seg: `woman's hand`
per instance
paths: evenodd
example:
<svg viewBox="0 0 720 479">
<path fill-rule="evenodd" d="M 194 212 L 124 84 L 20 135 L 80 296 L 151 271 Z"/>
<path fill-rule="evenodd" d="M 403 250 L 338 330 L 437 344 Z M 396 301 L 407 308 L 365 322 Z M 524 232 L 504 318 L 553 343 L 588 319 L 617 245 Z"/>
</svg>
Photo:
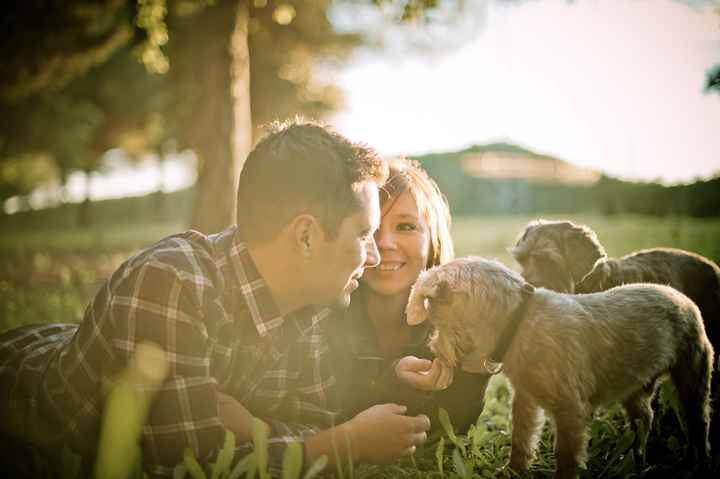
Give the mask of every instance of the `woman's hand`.
<svg viewBox="0 0 720 479">
<path fill-rule="evenodd" d="M 432 391 L 445 389 L 451 384 L 453 377 L 453 369 L 444 365 L 439 359 L 431 360 L 418 358 L 414 356 L 407 356 L 400 359 L 395 368 L 395 372 L 398 378 L 411 386 L 424 391 Z"/>
</svg>

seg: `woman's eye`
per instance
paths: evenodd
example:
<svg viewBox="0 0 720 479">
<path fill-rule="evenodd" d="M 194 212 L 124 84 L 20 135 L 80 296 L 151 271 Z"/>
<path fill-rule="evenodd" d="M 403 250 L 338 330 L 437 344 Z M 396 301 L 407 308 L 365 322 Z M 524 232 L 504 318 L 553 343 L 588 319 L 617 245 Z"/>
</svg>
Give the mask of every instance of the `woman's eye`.
<svg viewBox="0 0 720 479">
<path fill-rule="evenodd" d="M 411 223 L 399 223 L 397 226 L 397 230 L 400 231 L 414 231 L 418 228 L 415 224 Z"/>
</svg>

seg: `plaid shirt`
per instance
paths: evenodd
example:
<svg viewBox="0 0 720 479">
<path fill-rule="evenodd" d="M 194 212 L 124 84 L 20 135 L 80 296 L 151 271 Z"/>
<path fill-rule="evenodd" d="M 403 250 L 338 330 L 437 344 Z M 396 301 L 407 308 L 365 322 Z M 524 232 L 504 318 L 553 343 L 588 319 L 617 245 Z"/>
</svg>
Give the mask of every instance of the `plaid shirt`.
<svg viewBox="0 0 720 479">
<path fill-rule="evenodd" d="M 336 416 L 331 391 L 334 383 L 322 327 L 329 312 L 312 306 L 284 316 L 279 314 L 268 287 L 259 274 L 236 227 L 208 237 L 193 231 L 166 238 L 128 260 L 109 278 L 88 307 L 81 325 L 47 325 L 18 328 L 0 337 L 0 425 L 36 443 L 67 444 L 84 454 L 92 454 L 97 446 L 105 392 L 109 384 L 127 366 L 139 341 L 150 340 L 165 349 L 170 372 L 154 398 L 142 435 L 143 455 L 146 471 L 161 475 L 171 474 L 173 466 L 182 461 L 184 447 L 190 447 L 198 458 L 209 460 L 222 445 L 225 433 L 218 415 L 217 390 L 233 396 L 254 414 L 270 423 L 270 471 L 279 469 L 285 446 L 332 425 Z"/>
</svg>

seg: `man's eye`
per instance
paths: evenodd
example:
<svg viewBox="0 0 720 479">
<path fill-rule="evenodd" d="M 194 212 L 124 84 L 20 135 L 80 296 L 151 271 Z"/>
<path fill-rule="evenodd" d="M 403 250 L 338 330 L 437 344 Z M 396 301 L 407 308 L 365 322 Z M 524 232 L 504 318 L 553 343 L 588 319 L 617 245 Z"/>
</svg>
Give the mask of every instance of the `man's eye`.
<svg viewBox="0 0 720 479">
<path fill-rule="evenodd" d="M 400 231 L 413 231 L 417 230 L 417 225 L 416 225 L 412 223 L 399 223 L 397 226 L 397 230 Z"/>
</svg>

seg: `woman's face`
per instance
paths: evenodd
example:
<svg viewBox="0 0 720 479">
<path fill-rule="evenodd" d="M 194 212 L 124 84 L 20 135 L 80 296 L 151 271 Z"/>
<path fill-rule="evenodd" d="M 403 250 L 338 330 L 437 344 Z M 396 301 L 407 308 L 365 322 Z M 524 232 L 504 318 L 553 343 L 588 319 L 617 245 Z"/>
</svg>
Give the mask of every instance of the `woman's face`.
<svg viewBox="0 0 720 479">
<path fill-rule="evenodd" d="M 376 294 L 387 296 L 400 295 L 407 295 L 418 276 L 426 267 L 428 259 L 430 236 L 427 222 L 420 214 L 415 200 L 412 194 L 406 190 L 397 197 L 388 201 L 381 209 L 381 224 L 374 236 L 380 256 L 380 264 L 376 267 L 366 269 L 362 280 L 370 290 Z"/>
</svg>

